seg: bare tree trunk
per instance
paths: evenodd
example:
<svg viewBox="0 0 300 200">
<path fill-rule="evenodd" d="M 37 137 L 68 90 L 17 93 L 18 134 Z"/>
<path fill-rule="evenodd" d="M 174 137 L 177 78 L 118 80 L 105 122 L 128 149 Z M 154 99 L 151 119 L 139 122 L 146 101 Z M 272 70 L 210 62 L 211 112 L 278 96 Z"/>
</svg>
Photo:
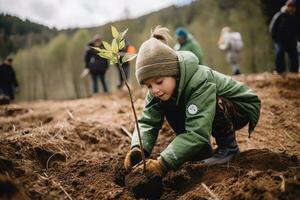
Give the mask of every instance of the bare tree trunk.
<svg viewBox="0 0 300 200">
<path fill-rule="evenodd" d="M 255 47 L 255 34 L 251 29 L 250 36 L 251 52 L 251 62 L 252 72 L 256 73 L 257 71 L 256 62 Z"/>
<path fill-rule="evenodd" d="M 42 80 L 42 87 L 43 95 L 43 99 L 47 100 L 48 99 L 47 92 L 47 83 L 46 85 L 47 82 L 46 77 L 45 77 L 43 72 L 41 72 Z"/>
<path fill-rule="evenodd" d="M 79 80 L 76 80 L 76 72 L 75 74 L 73 71 L 72 75 L 71 79 L 72 77 L 72 82 L 74 87 L 75 97 L 78 98 L 80 97 L 79 90 L 79 83 L 78 85 Z"/>
</svg>

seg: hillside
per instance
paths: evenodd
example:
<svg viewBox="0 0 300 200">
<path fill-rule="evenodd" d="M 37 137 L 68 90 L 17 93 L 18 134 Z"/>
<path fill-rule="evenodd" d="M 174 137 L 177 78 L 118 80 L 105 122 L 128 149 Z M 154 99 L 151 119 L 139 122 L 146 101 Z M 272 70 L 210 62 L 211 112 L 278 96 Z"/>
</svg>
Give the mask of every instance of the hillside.
<svg viewBox="0 0 300 200">
<path fill-rule="evenodd" d="M 20 49 L 24 48 L 28 48 L 34 45 L 46 43 L 57 34 L 57 30 L 48 28 L 48 27 L 35 23 L 31 22 L 28 20 L 24 21 L 17 17 L 9 15 L 0 14 L 0 44 L 1 42 L 0 51 L 0 60 L 3 60 L 6 56 L 10 54 L 15 53 Z"/>
<path fill-rule="evenodd" d="M 130 138 L 121 129 L 121 125 L 132 131 L 134 124 L 127 93 L 123 92 L 117 92 L 109 95 L 101 95 L 91 98 L 78 100 L 58 101 L 46 101 L 0 106 L 0 199 L 120 199 L 124 200 L 134 199 L 133 194 L 125 188 L 124 181 L 126 174 L 122 166 L 124 156 L 129 148 Z M 262 102 L 261 116 L 257 128 L 249 140 L 246 127 L 238 132 L 237 136 L 241 154 L 228 164 L 205 168 L 196 162 L 184 164 L 178 171 L 171 171 L 163 180 L 164 191 L 161 199 L 179 199 L 183 200 L 194 199 L 211 199 L 209 193 L 202 187 L 201 183 L 205 183 L 215 195 L 224 200 L 235 199 L 264 199 L 268 200 L 285 199 L 297 199 L 300 195 L 300 175 L 299 171 L 300 141 L 300 101 L 300 80 L 298 75 L 288 74 L 281 76 L 266 73 L 255 75 L 242 75 L 235 78 L 248 84 L 252 89 L 256 91 Z M 152 156 L 156 157 L 175 136 L 166 123 L 161 132 Z M 134 91 L 135 104 L 140 114 L 144 103 L 143 98 L 146 90 L 138 89 Z"/>
</svg>

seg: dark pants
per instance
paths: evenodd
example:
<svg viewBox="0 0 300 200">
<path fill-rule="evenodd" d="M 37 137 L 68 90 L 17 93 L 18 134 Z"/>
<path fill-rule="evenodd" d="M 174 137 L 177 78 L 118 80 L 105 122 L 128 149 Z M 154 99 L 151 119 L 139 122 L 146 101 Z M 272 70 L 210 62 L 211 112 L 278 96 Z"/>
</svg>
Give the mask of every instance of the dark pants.
<svg viewBox="0 0 300 200">
<path fill-rule="evenodd" d="M 221 97 L 217 97 L 216 107 L 216 111 L 213 123 L 212 130 L 212 136 L 215 137 L 217 145 L 220 146 L 231 147 L 233 148 L 237 146 L 235 136 L 235 131 L 240 129 L 247 125 L 249 121 L 248 117 L 241 114 L 239 112 L 235 105 L 231 102 L 225 98 Z"/>
<path fill-rule="evenodd" d="M 234 104 L 225 98 L 221 97 L 217 97 L 216 102 L 216 111 L 212 127 L 212 136 L 215 137 L 218 147 L 231 147 L 233 148 L 237 146 L 236 141 L 235 135 L 235 131 L 240 129 L 247 125 L 249 121 L 248 117 L 241 115 L 238 110 Z M 163 101 L 161 105 L 168 122 L 177 135 L 178 134 L 185 132 L 185 109 L 181 108 L 176 105 L 176 100 L 172 99 L 167 101 Z M 201 160 L 210 157 L 212 154 L 212 149 L 210 144 L 208 144 L 203 146 L 203 147 L 193 160 Z"/>
<path fill-rule="evenodd" d="M 275 42 L 274 44 L 276 52 L 276 58 L 275 60 L 276 70 L 279 74 L 280 73 L 284 72 L 286 70 L 285 53 L 286 52 L 287 52 L 289 60 L 289 68 L 290 72 L 298 72 L 298 61 L 297 48 L 296 43 L 294 44 L 290 42 L 290 43 L 279 42 Z"/>
<path fill-rule="evenodd" d="M 119 68 L 117 64 L 116 67 L 118 71 L 119 82 L 117 86 L 119 89 L 124 85 L 124 81 L 122 76 L 120 68 Z M 127 63 L 123 63 L 122 66 L 126 79 L 128 80 L 129 76 L 129 62 L 125 62 Z"/>
<path fill-rule="evenodd" d="M 212 130 L 212 135 L 215 139 L 218 147 L 234 148 L 238 147 L 237 146 L 235 131 L 240 129 L 247 125 L 249 121 L 247 117 L 240 114 L 234 104 L 228 100 L 222 97 L 218 97 L 216 104 L 216 111 L 213 123 Z M 212 156 L 212 148 L 209 144 L 205 145 L 193 160 L 199 161 L 208 158 Z"/>
<path fill-rule="evenodd" d="M 99 92 L 98 85 L 98 77 L 99 77 L 103 87 L 103 91 L 106 92 L 108 92 L 107 86 L 105 78 L 105 72 L 103 73 L 91 73 L 92 81 L 93 89 L 93 93 L 97 93 Z"/>
<path fill-rule="evenodd" d="M 0 94 L 3 93 L 3 94 L 8 96 L 10 99 L 10 100 L 14 100 L 14 89 L 12 85 L 6 84 L 5 85 L 1 85 L 0 88 Z"/>
</svg>

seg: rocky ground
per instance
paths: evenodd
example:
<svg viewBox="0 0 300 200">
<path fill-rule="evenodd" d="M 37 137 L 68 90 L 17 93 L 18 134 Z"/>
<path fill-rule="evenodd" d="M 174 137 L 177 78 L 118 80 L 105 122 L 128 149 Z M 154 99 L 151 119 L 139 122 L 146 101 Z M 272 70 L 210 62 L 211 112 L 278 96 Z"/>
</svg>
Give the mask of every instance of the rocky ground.
<svg viewBox="0 0 300 200">
<path fill-rule="evenodd" d="M 127 92 L 125 91 L 85 99 L 64 101 L 41 101 L 37 102 L 13 104 L 6 106 L 0 106 L 0 199 L 125 199 L 134 199 L 133 194 L 126 189 L 124 182 L 126 174 L 122 166 L 125 153 L 129 150 L 130 139 L 122 130 L 122 126 L 132 132 L 134 126 L 132 113 Z M 234 77 L 239 80 L 245 82 L 256 92 L 262 101 L 261 117 L 258 125 L 250 140 L 246 128 L 238 131 L 237 136 L 241 151 L 241 155 L 225 165 L 205 167 L 196 162 L 184 164 L 178 171 L 170 171 L 163 180 L 163 193 L 160 199 L 178 199 L 182 200 L 211 199 L 215 196 L 221 199 L 300 199 L 300 167 L 299 163 L 300 145 L 300 76 L 289 74 L 283 76 L 267 74 Z M 161 132 L 152 157 L 156 157 L 175 136 L 166 123 Z M 142 112 L 145 90 L 140 89 L 134 92 L 135 103 L 138 113 Z"/>
</svg>

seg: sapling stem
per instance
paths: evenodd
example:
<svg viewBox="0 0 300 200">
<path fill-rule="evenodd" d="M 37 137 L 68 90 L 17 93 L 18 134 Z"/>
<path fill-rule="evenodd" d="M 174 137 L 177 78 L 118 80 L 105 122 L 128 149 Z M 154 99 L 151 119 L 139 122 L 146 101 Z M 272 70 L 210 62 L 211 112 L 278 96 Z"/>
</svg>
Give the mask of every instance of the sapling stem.
<svg viewBox="0 0 300 200">
<path fill-rule="evenodd" d="M 121 64 L 119 58 L 118 60 L 118 66 L 121 72 L 122 78 L 125 84 L 129 94 L 130 98 L 131 105 L 134 116 L 135 121 L 135 125 L 137 129 L 139 141 L 139 146 L 140 144 L 142 158 L 143 166 L 143 171 L 144 173 L 146 169 L 145 158 L 144 150 L 141 137 L 140 131 L 137 118 L 136 112 L 132 96 L 131 90 L 130 88 L 124 72 Z"/>
</svg>

